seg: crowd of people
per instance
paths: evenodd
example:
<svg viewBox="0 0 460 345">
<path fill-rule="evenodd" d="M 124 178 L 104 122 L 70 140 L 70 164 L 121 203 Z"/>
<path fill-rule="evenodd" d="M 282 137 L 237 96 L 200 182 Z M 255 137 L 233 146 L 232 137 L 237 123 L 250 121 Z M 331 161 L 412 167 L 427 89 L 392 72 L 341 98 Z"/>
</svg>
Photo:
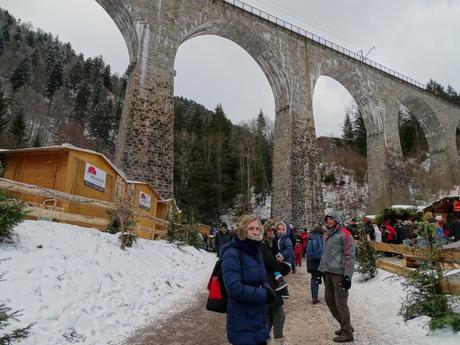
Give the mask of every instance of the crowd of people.
<svg viewBox="0 0 460 345">
<path fill-rule="evenodd" d="M 325 215 L 324 226 L 316 226 L 308 232 L 304 229 L 297 229 L 286 222 L 267 220 L 263 223 L 254 215 L 243 216 L 234 231 L 229 230 L 226 223 L 222 223 L 219 231 L 214 235 L 214 246 L 222 262 L 223 281 L 228 295 L 227 314 L 227 338 L 232 345 L 266 345 L 270 338 L 269 334 L 273 329 L 273 338 L 270 343 L 279 345 L 284 344 L 284 325 L 286 318 L 283 306 L 289 296 L 288 284 L 283 277 L 289 274 L 294 274 L 302 264 L 302 257 L 306 258 L 307 270 L 311 275 L 311 304 L 319 303 L 319 285 L 324 282 L 325 292 L 325 301 L 332 315 L 340 325 L 333 338 L 334 342 L 350 342 L 354 340 L 348 304 L 348 294 L 354 269 L 355 255 L 354 241 L 352 235 L 342 224 L 339 212 L 333 211 Z"/>
<path fill-rule="evenodd" d="M 385 219 L 379 227 L 375 221 L 368 217 L 363 218 L 364 229 L 365 233 L 371 241 L 381 242 L 393 244 L 399 244 L 416 247 L 423 248 L 428 246 L 426 233 L 422 231 L 427 225 L 434 230 L 430 237 L 433 242 L 439 245 L 444 245 L 453 242 L 460 241 L 460 226 L 459 215 L 455 213 L 448 216 L 446 222 L 443 215 L 438 215 L 434 216 L 432 212 L 427 212 L 420 216 L 408 216 L 401 219 Z M 352 234 L 355 239 L 360 239 L 363 235 L 359 230 L 356 219 L 352 219 L 346 227 Z"/>
<path fill-rule="evenodd" d="M 364 217 L 359 225 L 357 219 L 352 219 L 346 226 L 342 224 L 342 216 L 338 211 L 332 210 L 324 216 L 324 224 L 316 226 L 309 230 L 296 228 L 286 222 L 267 220 L 263 223 L 254 215 L 243 216 L 234 231 L 228 228 L 226 223 L 222 223 L 220 229 L 214 232 L 212 246 L 222 261 L 224 284 L 228 294 L 227 323 L 227 338 L 232 345 L 264 345 L 271 339 L 270 344 L 284 344 L 284 325 L 286 318 L 283 306 L 289 296 L 288 284 L 284 278 L 287 274 L 295 274 L 297 269 L 302 266 L 302 258 L 306 259 L 306 268 L 311 277 L 310 281 L 311 303 L 314 305 L 320 302 L 319 286 L 324 283 L 324 299 L 332 315 L 337 321 L 340 327 L 335 333 L 334 342 L 354 342 L 353 330 L 348 305 L 348 298 L 355 266 L 355 246 L 354 241 L 366 236 L 372 241 L 420 247 L 428 247 L 426 232 L 427 224 L 432 230 L 429 240 L 441 245 L 454 241 L 460 241 L 460 221 L 457 213 L 446 217 L 426 212 L 420 220 L 408 217 L 401 219 L 386 219 L 380 226 L 370 217 Z M 273 340 L 269 335 L 273 329 Z"/>
</svg>

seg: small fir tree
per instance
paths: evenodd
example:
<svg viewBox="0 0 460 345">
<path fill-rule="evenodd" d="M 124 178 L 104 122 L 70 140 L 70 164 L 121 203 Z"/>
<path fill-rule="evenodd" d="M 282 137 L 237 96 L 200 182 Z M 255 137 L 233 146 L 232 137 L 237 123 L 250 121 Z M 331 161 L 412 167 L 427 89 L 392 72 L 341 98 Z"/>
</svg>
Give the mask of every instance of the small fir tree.
<svg viewBox="0 0 460 345">
<path fill-rule="evenodd" d="M 27 127 L 24 116 L 24 112 L 22 109 L 16 113 L 9 130 L 14 139 L 14 147 L 16 148 L 20 148 L 24 146 L 28 141 L 29 139 L 28 135 L 29 135 Z"/>
<path fill-rule="evenodd" d="M 354 140 L 354 135 L 353 124 L 350 116 L 350 112 L 347 111 L 345 115 L 345 117 L 343 127 L 343 133 L 342 138 L 346 140 L 350 140 L 350 141 Z"/>
<path fill-rule="evenodd" d="M 366 225 L 361 221 L 357 223 L 358 228 L 358 232 L 361 240 L 361 244 L 357 248 L 356 254 L 357 264 L 357 270 L 361 275 L 361 281 L 367 281 L 374 278 L 377 274 L 377 268 L 376 264 L 377 260 L 377 254 L 375 250 L 372 246 L 367 233 L 366 229 Z"/>
<path fill-rule="evenodd" d="M 13 198 L 7 198 L 4 194 L 0 193 L 0 242 L 11 239 L 13 232 L 13 228 L 18 224 L 24 220 L 26 213 L 23 203 Z"/>
<path fill-rule="evenodd" d="M 438 248 L 434 243 L 434 239 L 435 225 L 420 221 L 417 225 L 419 229 L 419 236 L 423 237 L 428 244 L 428 248 L 426 257 L 418 268 L 411 272 L 406 279 L 399 278 L 402 282 L 403 287 L 406 294 L 398 314 L 402 315 L 405 321 L 424 315 L 429 316 L 431 319 L 429 326 L 433 330 L 450 326 L 454 332 L 460 331 L 460 314 L 453 310 L 452 305 L 455 299 L 451 296 L 443 292 L 443 285 L 445 282 L 445 277 L 442 266 L 442 261 L 439 255 Z"/>
<path fill-rule="evenodd" d="M 17 66 L 10 78 L 11 86 L 12 84 L 13 91 L 17 91 L 20 88 L 24 86 L 30 81 L 31 77 L 31 64 L 30 59 L 27 55 Z"/>
<path fill-rule="evenodd" d="M 13 331 L 7 333 L 2 331 L 10 325 L 12 321 L 19 321 L 17 318 L 21 316 L 20 311 L 12 311 L 12 309 L 8 307 L 4 304 L 0 302 L 0 331 L 3 333 L 0 333 L 0 345 L 10 345 L 17 342 L 23 340 L 28 337 L 31 331 L 33 324 L 28 325 L 27 327 L 14 329 Z"/>
</svg>

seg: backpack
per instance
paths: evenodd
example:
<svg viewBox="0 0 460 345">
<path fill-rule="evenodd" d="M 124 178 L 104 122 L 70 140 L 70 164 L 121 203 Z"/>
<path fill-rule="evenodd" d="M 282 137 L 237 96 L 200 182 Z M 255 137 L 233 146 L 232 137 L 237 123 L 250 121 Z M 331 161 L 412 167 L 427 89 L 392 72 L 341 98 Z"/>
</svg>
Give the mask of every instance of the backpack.
<svg viewBox="0 0 460 345">
<path fill-rule="evenodd" d="M 307 259 L 320 259 L 322 255 L 323 249 L 323 241 L 322 236 L 318 235 L 316 236 L 310 236 L 308 240 L 306 252 Z"/>
<path fill-rule="evenodd" d="M 224 284 L 222 268 L 222 257 L 216 263 L 214 267 L 210 278 L 207 287 L 209 293 L 206 305 L 206 309 L 210 311 L 221 313 L 227 313 L 227 303 L 228 299 L 226 290 Z M 237 250 L 239 259 L 241 265 L 243 264 L 242 253 L 240 250 L 235 248 Z"/>
</svg>

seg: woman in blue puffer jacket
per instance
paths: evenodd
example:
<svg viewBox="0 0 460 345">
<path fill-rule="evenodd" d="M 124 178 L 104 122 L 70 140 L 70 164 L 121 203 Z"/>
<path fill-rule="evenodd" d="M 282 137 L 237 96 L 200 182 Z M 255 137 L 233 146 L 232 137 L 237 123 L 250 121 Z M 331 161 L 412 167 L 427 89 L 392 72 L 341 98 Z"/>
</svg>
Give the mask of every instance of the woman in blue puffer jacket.
<svg viewBox="0 0 460 345">
<path fill-rule="evenodd" d="M 267 315 L 267 304 L 274 301 L 275 293 L 266 282 L 266 274 L 260 246 L 263 235 L 262 225 L 257 217 L 252 215 L 242 216 L 236 231 L 236 236 L 229 245 L 222 247 L 222 268 L 224 284 L 228 294 L 227 317 L 227 338 L 232 345 L 264 345 L 269 337 Z"/>
</svg>

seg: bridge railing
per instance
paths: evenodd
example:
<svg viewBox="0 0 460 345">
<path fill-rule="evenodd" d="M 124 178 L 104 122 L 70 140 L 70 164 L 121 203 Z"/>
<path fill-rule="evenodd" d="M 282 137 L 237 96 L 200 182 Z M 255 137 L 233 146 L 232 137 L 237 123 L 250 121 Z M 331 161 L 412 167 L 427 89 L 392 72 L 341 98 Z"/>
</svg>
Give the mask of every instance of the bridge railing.
<svg viewBox="0 0 460 345">
<path fill-rule="evenodd" d="M 333 50 L 341 53 L 356 60 L 360 61 L 396 78 L 400 79 L 406 82 L 424 90 L 426 89 L 424 84 L 402 74 L 385 66 L 367 58 L 362 55 L 341 46 L 317 35 L 270 14 L 243 2 L 238 0 L 224 0 L 225 2 L 269 21 L 283 27 L 304 37 L 327 47 Z"/>
</svg>

